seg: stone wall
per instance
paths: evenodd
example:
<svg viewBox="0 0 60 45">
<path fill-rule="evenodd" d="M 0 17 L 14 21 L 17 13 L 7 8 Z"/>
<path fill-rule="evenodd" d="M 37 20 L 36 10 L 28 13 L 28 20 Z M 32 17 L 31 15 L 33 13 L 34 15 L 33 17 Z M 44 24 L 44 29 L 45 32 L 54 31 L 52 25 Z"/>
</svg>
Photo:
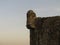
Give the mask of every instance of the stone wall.
<svg viewBox="0 0 60 45">
<path fill-rule="evenodd" d="M 27 22 L 26 26 L 30 31 L 30 45 L 60 45 L 60 16 L 50 17 L 46 17 L 40 18 L 42 17 L 36 17 L 35 11 L 34 13 L 32 10 L 29 10 L 27 13 Z"/>
</svg>

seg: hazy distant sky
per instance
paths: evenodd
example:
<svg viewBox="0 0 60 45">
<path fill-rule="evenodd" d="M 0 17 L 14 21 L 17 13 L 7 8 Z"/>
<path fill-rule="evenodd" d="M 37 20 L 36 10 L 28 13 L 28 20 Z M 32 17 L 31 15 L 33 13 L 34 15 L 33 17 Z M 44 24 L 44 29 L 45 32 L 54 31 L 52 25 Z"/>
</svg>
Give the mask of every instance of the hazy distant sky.
<svg viewBox="0 0 60 45">
<path fill-rule="evenodd" d="M 60 17 L 60 0 L 0 0 L 0 44 L 8 44 L 21 45 L 29 45 L 29 31 L 26 27 L 26 15 L 27 11 L 31 9 L 35 11 L 33 12 L 35 12 L 37 16 L 44 17 L 51 16 L 55 16 L 59 15 Z"/>
</svg>

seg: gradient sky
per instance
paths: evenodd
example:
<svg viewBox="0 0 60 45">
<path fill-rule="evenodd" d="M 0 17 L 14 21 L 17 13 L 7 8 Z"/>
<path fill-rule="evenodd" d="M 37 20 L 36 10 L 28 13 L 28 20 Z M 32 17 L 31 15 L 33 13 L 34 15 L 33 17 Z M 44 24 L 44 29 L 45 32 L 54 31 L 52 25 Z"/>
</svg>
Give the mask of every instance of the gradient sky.
<svg viewBox="0 0 60 45">
<path fill-rule="evenodd" d="M 0 0 L 0 44 L 3 45 L 1 44 L 8 45 L 10 44 L 13 45 L 11 44 L 16 45 L 29 45 L 29 31 L 26 27 L 26 15 L 27 11 L 31 9 L 35 12 L 37 16 L 44 17 L 55 16 L 59 15 L 57 16 L 60 16 L 60 0 Z"/>
</svg>

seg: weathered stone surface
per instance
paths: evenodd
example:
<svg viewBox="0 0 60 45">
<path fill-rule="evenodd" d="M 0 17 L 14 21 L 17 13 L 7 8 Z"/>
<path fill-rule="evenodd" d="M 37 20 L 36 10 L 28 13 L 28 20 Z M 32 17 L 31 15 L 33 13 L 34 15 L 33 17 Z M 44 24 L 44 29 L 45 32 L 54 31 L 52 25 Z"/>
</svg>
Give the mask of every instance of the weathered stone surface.
<svg viewBox="0 0 60 45">
<path fill-rule="evenodd" d="M 60 45 L 60 16 L 50 17 L 46 17 L 40 18 L 42 17 L 36 17 L 36 14 L 31 10 L 27 11 L 30 13 L 27 13 L 27 28 L 30 29 L 30 45 Z M 31 17 L 32 17 L 32 18 L 31 19 Z"/>
</svg>

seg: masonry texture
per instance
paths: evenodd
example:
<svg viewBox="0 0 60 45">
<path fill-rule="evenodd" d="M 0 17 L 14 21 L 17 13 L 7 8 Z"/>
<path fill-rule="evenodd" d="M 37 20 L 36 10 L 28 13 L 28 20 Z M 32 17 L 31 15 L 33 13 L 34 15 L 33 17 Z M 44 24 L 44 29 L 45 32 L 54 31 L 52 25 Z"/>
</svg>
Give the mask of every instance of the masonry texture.
<svg viewBox="0 0 60 45">
<path fill-rule="evenodd" d="M 29 10 L 27 13 L 27 19 L 26 26 L 30 31 L 30 45 L 60 45 L 60 16 L 49 17 L 45 17 L 41 18 L 42 17 L 36 17 L 35 11 L 34 13 L 32 10 Z"/>
</svg>

